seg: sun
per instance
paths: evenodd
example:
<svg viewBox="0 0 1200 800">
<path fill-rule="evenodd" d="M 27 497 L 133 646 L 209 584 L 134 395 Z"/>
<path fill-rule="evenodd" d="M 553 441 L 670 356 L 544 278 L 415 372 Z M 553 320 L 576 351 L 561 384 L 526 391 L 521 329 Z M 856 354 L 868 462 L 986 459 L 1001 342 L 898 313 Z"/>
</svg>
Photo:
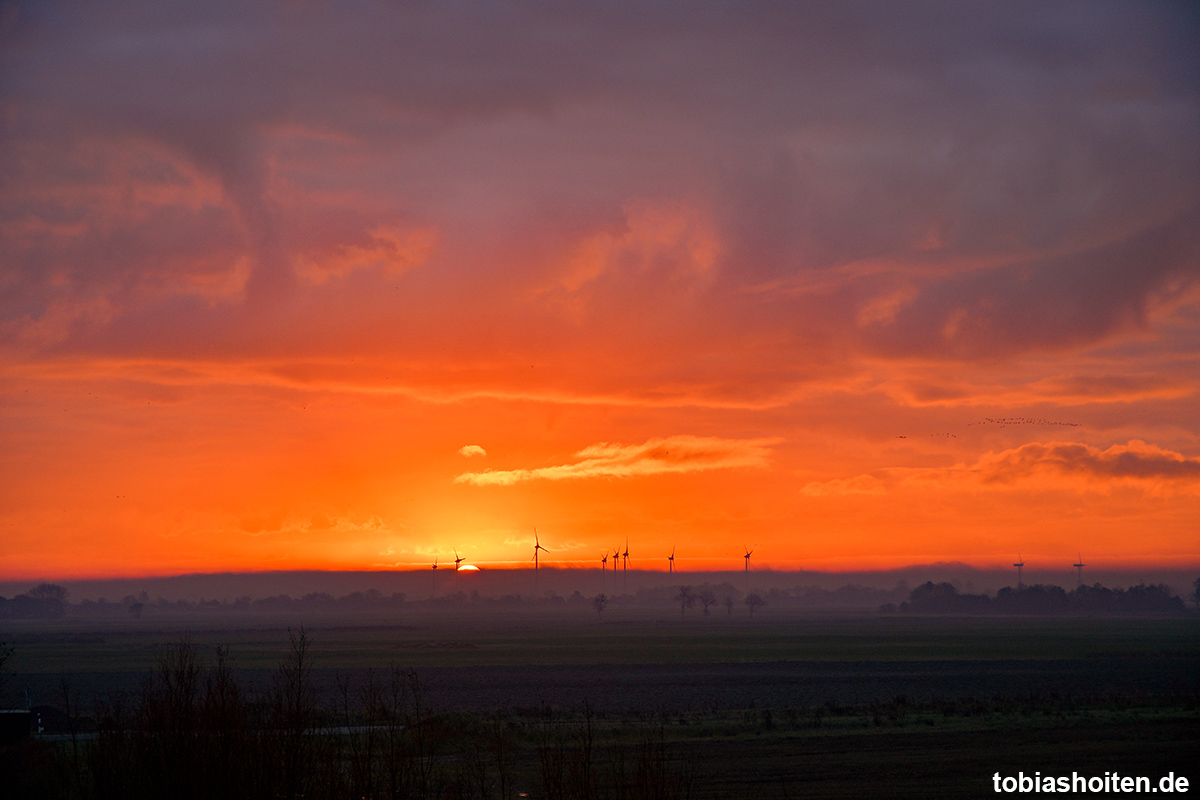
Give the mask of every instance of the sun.
<svg viewBox="0 0 1200 800">
<path fill-rule="evenodd" d="M 457 571 L 479 571 L 479 567 L 472 565 L 468 564 L 464 564 L 459 567 Z"/>
</svg>

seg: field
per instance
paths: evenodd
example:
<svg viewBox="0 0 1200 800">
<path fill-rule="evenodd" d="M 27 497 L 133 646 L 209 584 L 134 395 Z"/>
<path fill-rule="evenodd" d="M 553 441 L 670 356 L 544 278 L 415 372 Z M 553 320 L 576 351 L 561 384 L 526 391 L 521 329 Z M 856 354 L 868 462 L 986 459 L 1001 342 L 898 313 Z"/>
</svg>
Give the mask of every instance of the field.
<svg viewBox="0 0 1200 800">
<path fill-rule="evenodd" d="M 560 610 L 548 613 L 413 614 L 394 619 L 363 614 L 283 620 L 249 614 L 183 614 L 148 620 L 59 620 L 8 624 L 1 637 L 16 647 L 8 704 L 29 693 L 33 705 L 45 707 L 49 729 L 64 724 L 50 709 L 76 703 L 79 731 L 95 723 L 91 709 L 99 697 L 136 699 L 161 658 L 185 640 L 203 663 L 212 663 L 217 646 L 229 649 L 235 679 L 249 697 L 267 697 L 302 625 L 309 642 L 309 678 L 324 727 L 360 722 L 347 701 L 397 668 L 416 677 L 423 707 L 466 742 L 499 725 L 511 733 L 510 785 L 530 796 L 550 796 L 546 753 L 559 752 L 562 775 L 579 755 L 580 730 L 593 731 L 597 786 L 654 765 L 678 792 L 652 796 L 737 797 L 971 796 L 992 793 L 992 773 L 1095 774 L 1186 774 L 1200 739 L 1200 619 L 1093 619 L 921 618 L 875 615 L 813 616 L 776 614 L 750 619 L 624 611 L 619 615 Z M 445 768 L 466 758 L 448 744 Z"/>
</svg>

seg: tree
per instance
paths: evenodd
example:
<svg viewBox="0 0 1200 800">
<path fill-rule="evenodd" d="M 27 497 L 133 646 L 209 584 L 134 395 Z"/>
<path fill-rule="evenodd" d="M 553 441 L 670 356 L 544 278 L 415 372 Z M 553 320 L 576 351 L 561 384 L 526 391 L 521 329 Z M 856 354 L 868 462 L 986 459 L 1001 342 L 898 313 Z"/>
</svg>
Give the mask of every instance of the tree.
<svg viewBox="0 0 1200 800">
<path fill-rule="evenodd" d="M 592 605 L 598 615 L 598 621 L 604 609 L 608 603 L 608 597 L 602 593 L 592 598 Z"/>
<path fill-rule="evenodd" d="M 732 595 L 727 595 L 724 599 L 723 603 L 727 610 L 727 614 L 730 616 L 732 615 L 732 611 L 734 607 L 734 601 Z"/>
<path fill-rule="evenodd" d="M 58 585 L 46 583 L 42 583 L 32 589 L 28 592 L 29 596 L 39 600 L 44 600 L 59 603 L 65 602 L 68 593 L 66 589 Z"/>
<path fill-rule="evenodd" d="M 61 586 L 47 583 L 42 583 L 28 591 L 26 597 L 30 600 L 29 616 L 36 617 L 62 617 L 65 613 L 65 603 L 67 595 L 67 590 Z"/>
<path fill-rule="evenodd" d="M 1197 609 L 1200 609 L 1200 578 L 1197 578 L 1194 583 L 1193 588 L 1192 598 Z"/>
<path fill-rule="evenodd" d="M 696 599 L 692 593 L 690 585 L 685 585 L 680 587 L 679 592 L 675 598 L 677 602 L 680 602 L 681 608 L 681 617 L 687 608 L 693 607 Z"/>
<path fill-rule="evenodd" d="M 756 593 L 750 593 L 744 600 L 750 611 L 751 616 L 760 608 L 768 602 Z"/>
<path fill-rule="evenodd" d="M 2 693 L 9 679 L 9 675 L 6 666 L 13 656 L 14 651 L 13 647 L 0 640 L 0 693 Z"/>
<path fill-rule="evenodd" d="M 711 589 L 705 588 L 699 593 L 698 598 L 703 608 L 703 612 L 704 616 L 708 616 L 710 607 L 717 602 L 717 597 L 715 592 Z"/>
<path fill-rule="evenodd" d="M 308 637 L 305 628 L 301 626 L 297 635 L 289 629 L 290 652 L 277 670 L 271 698 L 274 707 L 275 725 L 281 738 L 280 764 L 285 780 L 283 797 L 295 797 L 306 793 L 311 777 L 312 752 L 315 745 L 310 733 L 314 725 L 317 710 L 316 691 L 312 681 L 312 666 L 311 641 Z"/>
</svg>

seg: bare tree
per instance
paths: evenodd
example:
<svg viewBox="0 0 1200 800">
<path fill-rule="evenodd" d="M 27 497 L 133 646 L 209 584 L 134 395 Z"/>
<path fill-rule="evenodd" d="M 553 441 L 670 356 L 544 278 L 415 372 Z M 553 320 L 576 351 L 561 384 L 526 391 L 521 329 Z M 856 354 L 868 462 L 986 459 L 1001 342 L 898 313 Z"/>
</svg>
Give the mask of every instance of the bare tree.
<svg viewBox="0 0 1200 800">
<path fill-rule="evenodd" d="M 311 641 L 302 625 L 297 635 L 289 629 L 290 651 L 276 673 L 272 697 L 281 752 L 278 760 L 284 780 L 284 796 L 295 797 L 305 793 L 309 779 L 312 745 L 309 733 L 313 727 L 316 708 L 315 688 L 312 683 L 311 674 L 312 666 Z"/>
<path fill-rule="evenodd" d="M 10 678 L 10 674 L 7 669 L 7 665 L 14 653 L 14 648 L 6 643 L 0 640 L 0 693 L 2 693 L 7 683 Z"/>
<path fill-rule="evenodd" d="M 717 599 L 716 593 L 711 588 L 706 588 L 701 590 L 698 596 L 698 600 L 702 606 L 704 616 L 708 617 L 710 607 L 716 603 Z"/>
<path fill-rule="evenodd" d="M 727 610 L 727 614 L 730 616 L 732 615 L 732 611 L 734 607 L 734 601 L 732 595 L 727 595 L 724 599 L 723 603 Z"/>
<path fill-rule="evenodd" d="M 696 599 L 692 593 L 690 585 L 683 585 L 680 589 L 675 599 L 681 606 L 681 617 L 686 609 L 694 606 Z"/>
<path fill-rule="evenodd" d="M 750 611 L 750 615 L 753 616 L 754 612 L 765 605 L 767 601 L 754 592 L 745 597 L 744 602 L 748 607 Z"/>
<path fill-rule="evenodd" d="M 168 646 L 160 653 L 154 680 L 144 685 L 137 723 L 145 734 L 143 744 L 149 757 L 146 774 L 152 785 L 163 787 L 165 796 L 183 797 L 191 790 L 197 777 L 200 713 L 200 693 L 202 686 L 202 668 L 197 651 L 185 634 L 177 643 Z"/>
<path fill-rule="evenodd" d="M 593 608 L 596 610 L 599 619 L 608 602 L 608 597 L 602 593 L 593 598 L 592 603 Z"/>
</svg>

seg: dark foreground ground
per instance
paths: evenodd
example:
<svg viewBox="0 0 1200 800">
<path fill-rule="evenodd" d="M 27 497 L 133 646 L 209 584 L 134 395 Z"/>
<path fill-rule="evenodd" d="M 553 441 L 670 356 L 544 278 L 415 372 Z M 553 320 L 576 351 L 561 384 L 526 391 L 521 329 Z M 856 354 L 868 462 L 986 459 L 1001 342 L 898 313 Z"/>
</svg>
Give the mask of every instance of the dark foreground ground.
<svg viewBox="0 0 1200 800">
<path fill-rule="evenodd" d="M 1194 774 L 1195 753 L 1200 751 L 1200 733 L 1195 716 L 1189 719 L 1078 723 L 1037 728 L 1022 725 L 1018 714 L 1005 729 L 944 732 L 911 730 L 808 737 L 786 737 L 709 741 L 692 747 L 697 763 L 697 797 L 764 798 L 862 798 L 867 797 L 946 798 L 995 796 L 992 775 L 1017 777 L 1017 773 L 1068 776 L 1075 772 L 1091 776 L 1116 771 L 1122 775 L 1145 775 L 1157 780 L 1170 772 Z"/>
<path fill-rule="evenodd" d="M 427 706 L 438 711 L 473 712 L 550 707 L 570 711 L 579 710 L 585 702 L 597 711 L 608 713 L 687 713 L 746 708 L 806 708 L 829 704 L 854 705 L 905 699 L 918 704 L 942 700 L 1042 697 L 1093 698 L 1120 695 L 1158 697 L 1195 693 L 1200 681 L 1200 656 L 1178 655 L 1053 660 L 790 662 L 694 664 L 631 664 L 426 667 L 416 670 Z M 18 675 L 19 685 L 29 689 L 33 705 L 60 705 L 64 681 L 77 698 L 120 694 L 135 698 L 147 678 L 147 672 L 105 672 Z M 370 668 L 314 669 L 310 676 L 320 704 L 331 705 L 337 702 L 339 677 L 359 685 L 365 681 Z M 251 693 L 268 691 L 276 670 L 234 670 L 240 686 Z"/>
<path fill-rule="evenodd" d="M 88 797 L 284 797 L 356 798 L 413 797 L 448 798 L 748 798 L 949 798 L 994 796 L 993 775 L 1146 776 L 1155 787 L 1168 773 L 1195 781 L 1195 753 L 1200 751 L 1200 715 L 1193 698 L 1116 698 L 1074 703 L 1040 700 L 916 704 L 892 702 L 850 707 L 832 705 L 814 709 L 760 709 L 676 715 L 596 715 L 591 722 L 593 744 L 584 751 L 586 723 L 580 714 L 540 714 L 517 710 L 488 715 L 430 716 L 425 724 L 442 732 L 423 761 L 410 748 L 405 758 L 425 769 L 422 785 L 412 767 L 404 788 L 389 794 L 381 767 L 372 788 L 357 784 L 354 769 L 366 735 L 327 730 L 307 737 L 317 756 L 305 761 L 308 769 L 322 774 L 333 761 L 339 778 L 319 777 L 296 792 L 253 791 L 254 780 L 212 791 L 203 790 L 208 771 L 193 764 L 150 782 L 113 780 L 112 763 L 139 763 L 135 744 L 114 755 L 109 742 L 107 762 L 88 752 L 99 740 L 85 736 L 27 741 L 0 751 L 0 767 L 8 797 L 81 798 Z M 163 754 L 153 749 L 153 769 L 162 767 Z M 377 747 L 386 736 L 377 730 Z"/>
<path fill-rule="evenodd" d="M 1196 783 L 1195 753 L 1200 752 L 1200 623 L 1196 620 L 916 620 L 861 618 L 769 619 L 753 624 L 682 624 L 651 618 L 587 626 L 573 619 L 410 621 L 403 625 L 366 625 L 354 620 L 309 620 L 304 702 L 311 705 L 303 736 L 288 738 L 286 699 L 292 638 L 278 621 L 251 626 L 28 626 L 4 634 L 18 649 L 6 702 L 22 705 L 26 692 L 43 717 L 44 736 L 0 747 L 0 796 L 61 798 L 222 797 L 638 798 L 995 797 L 992 776 L 1117 774 L 1158 780 L 1169 773 Z M 228 732 L 209 723 L 210 669 L 217 645 L 228 644 L 239 701 L 233 750 L 219 756 L 208 750 Z M 192 710 L 184 714 L 156 664 L 179 654 L 183 640 L 197 664 Z M 390 716 L 367 710 L 366 691 L 373 681 L 383 688 L 394 675 L 404 675 L 405 700 Z M 283 769 L 288 746 L 305 756 Z"/>
</svg>

